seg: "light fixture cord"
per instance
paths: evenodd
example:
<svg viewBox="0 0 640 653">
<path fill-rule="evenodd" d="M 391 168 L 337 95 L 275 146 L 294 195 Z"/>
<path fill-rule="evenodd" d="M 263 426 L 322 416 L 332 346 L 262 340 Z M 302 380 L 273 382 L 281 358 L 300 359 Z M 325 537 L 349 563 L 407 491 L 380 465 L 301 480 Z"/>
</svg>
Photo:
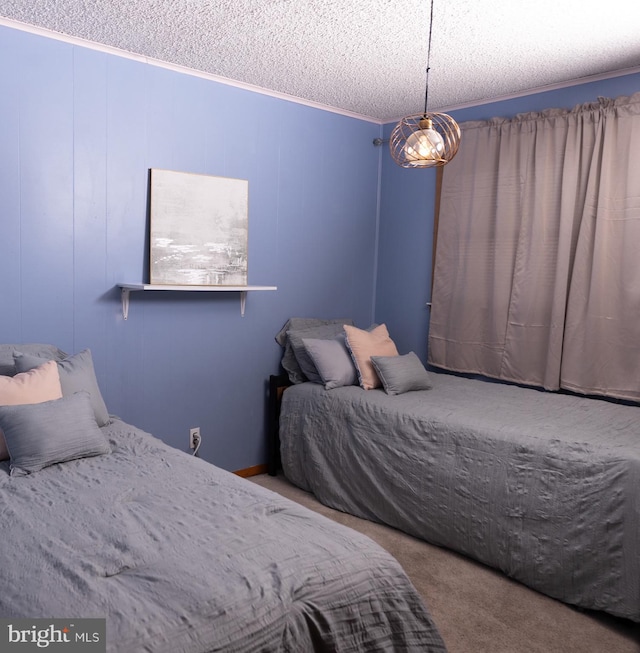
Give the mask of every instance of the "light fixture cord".
<svg viewBox="0 0 640 653">
<path fill-rule="evenodd" d="M 425 97 L 424 108 L 424 112 L 425 118 L 427 114 L 428 94 L 428 80 L 430 68 L 431 45 L 432 37 L 433 13 L 433 0 L 431 0 L 430 7 L 429 35 L 428 44 L 427 62 L 426 73 Z"/>
</svg>

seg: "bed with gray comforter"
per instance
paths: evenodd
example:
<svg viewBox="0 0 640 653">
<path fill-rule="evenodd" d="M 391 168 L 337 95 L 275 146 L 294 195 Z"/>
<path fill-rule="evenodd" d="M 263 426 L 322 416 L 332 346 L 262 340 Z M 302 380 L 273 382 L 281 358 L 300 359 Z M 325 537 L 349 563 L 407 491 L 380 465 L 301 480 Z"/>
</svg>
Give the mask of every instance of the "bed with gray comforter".
<svg viewBox="0 0 640 653">
<path fill-rule="evenodd" d="M 327 390 L 321 385 L 308 382 L 292 386 L 284 392 L 280 417 L 280 443 L 283 469 L 287 478 L 333 508 L 392 526 L 437 545 L 448 547 L 496 568 L 540 592 L 572 604 L 640 621 L 640 414 L 638 407 L 434 373 L 432 389 L 390 396 L 380 389 L 366 391 L 355 385 Z"/>
<path fill-rule="evenodd" d="M 396 560 L 369 539 L 232 474 L 172 448 L 148 434 L 117 419 L 102 429 L 110 443 L 112 453 L 56 464 L 25 476 L 10 476 L 8 461 L 0 463 L 0 616 L 4 618 L 64 618 L 103 617 L 107 620 L 107 651 L 125 653 L 144 651 L 163 653 L 222 651 L 234 652 L 282 652 L 445 651 L 442 641 L 421 599 Z"/>
</svg>

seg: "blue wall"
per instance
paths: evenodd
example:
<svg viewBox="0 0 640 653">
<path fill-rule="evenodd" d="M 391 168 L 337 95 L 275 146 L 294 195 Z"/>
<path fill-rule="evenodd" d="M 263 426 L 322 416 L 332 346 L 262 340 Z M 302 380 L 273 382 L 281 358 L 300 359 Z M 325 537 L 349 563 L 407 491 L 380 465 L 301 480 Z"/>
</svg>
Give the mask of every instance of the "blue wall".
<svg viewBox="0 0 640 653">
<path fill-rule="evenodd" d="M 387 146 L 383 146 L 381 188 L 377 289 L 375 321 L 386 324 L 401 354 L 413 350 L 426 362 L 429 314 L 426 304 L 430 298 L 434 208 L 436 181 L 435 170 L 406 170 L 398 167 L 392 160 Z M 640 74 L 637 73 L 477 106 L 450 112 L 457 121 L 483 120 L 498 116 L 512 116 L 521 113 L 555 107 L 571 108 L 578 104 L 594 101 L 600 96 L 614 98 L 640 91 Z M 384 125 L 384 138 L 388 138 L 395 123 Z"/>
<path fill-rule="evenodd" d="M 266 462 L 265 403 L 267 376 L 278 371 L 281 351 L 273 338 L 289 316 L 349 316 L 364 327 L 373 321 L 380 153 L 371 143 L 382 132 L 379 125 L 22 31 L 0 26 L 0 343 L 48 342 L 70 353 L 91 348 L 100 385 L 109 411 L 187 451 L 189 427 L 201 426 L 203 458 L 235 471 Z M 278 286 L 278 291 L 248 293 L 245 318 L 240 316 L 239 296 L 234 293 L 132 293 L 129 320 L 123 321 L 118 283 L 148 281 L 148 230 L 147 201 L 149 168 L 162 168 L 247 179 L 249 183 L 249 284 Z"/>
<path fill-rule="evenodd" d="M 289 316 L 351 317 L 361 326 L 385 321 L 401 353 L 411 350 L 426 358 L 435 172 L 403 170 L 392 163 L 386 147 L 372 147 L 373 138 L 389 134 L 394 125 L 379 125 L 22 31 L 0 26 L 0 342 L 50 342 L 70 353 L 91 347 L 101 388 L 110 411 L 186 451 L 190 426 L 202 427 L 202 457 L 232 471 L 266 462 L 265 405 L 267 376 L 278 371 L 281 352 L 273 337 Z M 245 318 L 240 317 L 239 297 L 234 293 L 132 293 L 129 320 L 123 321 L 118 283 L 147 281 L 148 252 L 148 168 L 160 168 L 249 179 L 249 284 L 278 286 L 278 291 L 249 293 Z M 581 103 L 603 95 L 613 97 L 639 90 L 640 74 L 454 111 L 459 121 Z"/>
</svg>

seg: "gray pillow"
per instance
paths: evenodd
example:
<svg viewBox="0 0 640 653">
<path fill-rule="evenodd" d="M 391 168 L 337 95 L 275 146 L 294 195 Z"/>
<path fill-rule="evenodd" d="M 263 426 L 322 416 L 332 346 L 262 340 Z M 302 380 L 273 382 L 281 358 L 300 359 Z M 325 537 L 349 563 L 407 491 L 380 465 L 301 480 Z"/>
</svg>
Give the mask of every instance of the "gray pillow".
<svg viewBox="0 0 640 653">
<path fill-rule="evenodd" d="M 306 380 L 316 383 L 322 384 L 323 381 L 312 359 L 307 352 L 302 339 L 321 339 L 328 340 L 333 339 L 337 336 L 344 333 L 344 323 L 336 322 L 303 329 L 289 330 L 287 333 L 288 341 L 293 351 L 296 360 Z"/>
<path fill-rule="evenodd" d="M 98 426 L 96 422 L 88 393 L 83 391 L 67 397 L 42 403 L 10 406 L 0 406 L 0 427 L 3 431 L 10 456 L 11 476 L 19 476 L 38 471 L 53 464 L 80 458 L 110 453 L 110 445 Z"/>
<path fill-rule="evenodd" d="M 31 355 L 40 357 L 42 360 L 40 364 L 49 360 L 61 360 L 65 358 L 67 354 L 51 344 L 27 343 L 24 344 L 0 344 L 0 375 L 5 376 L 15 376 L 18 372 L 16 369 L 14 359 L 14 352 L 19 351 Z"/>
<path fill-rule="evenodd" d="M 99 388 L 90 350 L 86 349 L 79 353 L 57 362 L 63 396 L 69 396 L 79 391 L 84 390 L 88 392 L 98 426 L 104 426 L 110 422 L 107 409 Z M 32 355 L 28 355 L 22 351 L 14 352 L 15 365 L 18 372 L 26 372 L 43 364 L 43 359 Z"/>
<path fill-rule="evenodd" d="M 418 357 L 413 351 L 405 355 L 393 356 L 372 356 L 371 361 L 381 381 L 386 393 L 390 395 L 395 395 L 414 390 L 428 390 L 432 388 L 428 372 Z"/>
<path fill-rule="evenodd" d="M 290 318 L 276 336 L 276 340 L 284 349 L 281 365 L 288 374 L 290 381 L 295 384 L 304 382 L 308 379 L 297 358 L 293 347 L 288 335 L 291 330 L 297 335 L 304 331 L 304 337 L 332 337 L 341 331 L 344 324 L 352 325 L 354 320 L 348 319 L 294 318 Z M 304 347 L 299 340 L 297 349 L 304 351 L 301 355 L 308 371 L 318 379 L 319 378 L 312 362 L 307 356 L 305 360 Z M 316 330 L 328 325 L 338 325 L 338 331 L 333 330 L 331 336 L 317 335 Z"/>
<path fill-rule="evenodd" d="M 344 333 L 330 340 L 306 338 L 302 339 L 306 352 L 311 358 L 324 385 L 326 390 L 349 385 L 357 384 L 357 373 L 351 356 L 347 348 Z"/>
</svg>

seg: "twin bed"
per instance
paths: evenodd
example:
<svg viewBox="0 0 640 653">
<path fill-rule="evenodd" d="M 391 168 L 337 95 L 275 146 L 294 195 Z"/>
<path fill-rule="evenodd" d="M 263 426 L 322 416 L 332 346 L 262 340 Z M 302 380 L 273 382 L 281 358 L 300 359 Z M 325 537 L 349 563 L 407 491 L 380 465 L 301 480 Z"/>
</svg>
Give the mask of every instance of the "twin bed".
<svg viewBox="0 0 640 653">
<path fill-rule="evenodd" d="M 339 652 L 383 651 L 442 652 L 446 650 L 424 603 L 396 560 L 369 539 L 239 477 L 170 447 L 151 435 L 111 415 L 106 422 L 89 352 L 70 357 L 48 345 L 0 345 L 0 426 L 4 431 L 9 458 L 0 462 L 0 587 L 0 617 L 5 619 L 106 618 L 106 650 L 113 653 L 155 652 Z M 52 378 L 51 365 L 17 372 L 15 350 L 54 362 L 61 385 L 44 387 Z M 33 394 L 51 391 L 59 398 L 35 402 L 14 400 L 26 389 Z M 29 368 L 35 360 L 22 361 Z"/>
<path fill-rule="evenodd" d="M 446 649 L 426 607 L 397 561 L 369 539 L 228 472 L 178 450 L 106 412 L 88 350 L 72 357 L 49 345 L 0 345 L 0 428 L 7 446 L 0 460 L 0 586 L 0 619 L 106 618 L 106 650 L 111 652 L 388 651 L 442 652 Z M 402 374 L 416 372 L 415 361 L 399 356 L 394 370 L 380 360 L 385 386 L 365 391 L 353 381 L 344 385 L 296 380 L 280 395 L 274 382 L 271 435 L 286 477 L 328 506 L 394 527 L 479 560 L 556 599 L 640 622 L 640 506 L 640 431 L 637 407 L 430 372 L 427 389 L 412 390 L 418 376 L 407 383 Z M 325 331 L 309 333 L 332 340 L 332 356 L 345 348 L 338 328 L 324 325 Z"/>
<path fill-rule="evenodd" d="M 389 394 L 387 385 L 364 391 L 357 383 L 327 388 L 323 382 L 302 382 L 288 371 L 279 411 L 278 448 L 284 476 L 332 508 L 389 525 L 430 542 L 463 553 L 497 569 L 539 591 L 576 606 L 602 611 L 640 622 L 640 420 L 637 406 L 617 404 L 610 401 L 548 392 L 432 371 L 428 375 L 430 388 Z"/>
</svg>

